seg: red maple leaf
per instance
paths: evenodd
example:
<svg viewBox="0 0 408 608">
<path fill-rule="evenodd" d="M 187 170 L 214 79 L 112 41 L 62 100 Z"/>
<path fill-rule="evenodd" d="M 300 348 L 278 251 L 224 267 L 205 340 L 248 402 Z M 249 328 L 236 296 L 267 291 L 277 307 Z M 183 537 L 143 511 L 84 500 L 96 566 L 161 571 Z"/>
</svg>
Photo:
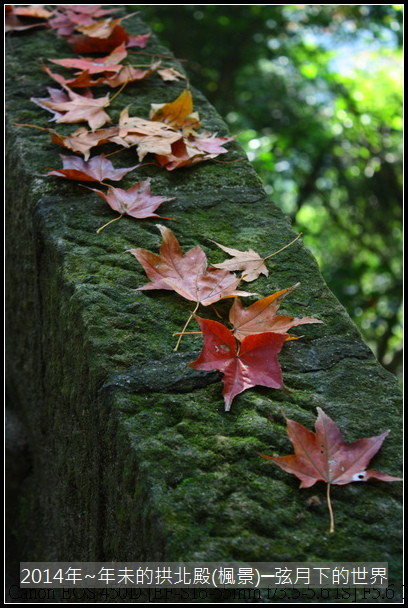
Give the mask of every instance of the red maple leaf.
<svg viewBox="0 0 408 608">
<path fill-rule="evenodd" d="M 121 43 L 125 43 L 127 47 L 136 46 L 140 48 L 144 48 L 151 33 L 135 36 L 130 36 L 120 23 L 133 15 L 130 14 L 125 17 L 117 19 L 108 19 L 96 21 L 87 25 L 75 27 L 82 35 L 71 35 L 68 39 L 74 52 L 79 54 L 88 53 L 92 53 L 109 52 Z"/>
<path fill-rule="evenodd" d="M 318 417 L 315 424 L 316 434 L 302 425 L 290 419 L 286 419 L 288 435 L 294 446 L 295 454 L 286 456 L 268 456 L 261 453 L 262 457 L 272 461 L 284 470 L 297 476 L 301 481 L 300 488 L 307 488 L 312 486 L 319 480 L 327 482 L 327 493 L 331 522 L 330 532 L 334 533 L 334 522 L 331 508 L 329 491 L 331 484 L 342 485 L 357 481 L 366 481 L 371 478 L 387 481 L 402 481 L 402 478 L 392 476 L 372 470 L 365 470 L 370 460 L 377 453 L 386 437 L 390 431 L 386 431 L 380 435 L 374 437 L 360 439 L 350 444 L 345 442 L 339 429 L 332 419 L 318 407 Z"/>
<path fill-rule="evenodd" d="M 198 359 L 189 365 L 195 369 L 204 370 L 220 370 L 224 375 L 223 379 L 224 387 L 223 392 L 226 411 L 230 410 L 232 401 L 235 396 L 248 388 L 259 385 L 277 389 L 283 389 L 282 373 L 277 357 L 285 340 L 285 335 L 269 332 L 248 336 L 239 344 L 230 330 L 218 322 L 201 318 L 196 316 L 202 330 L 204 341 L 204 346 Z"/>
</svg>

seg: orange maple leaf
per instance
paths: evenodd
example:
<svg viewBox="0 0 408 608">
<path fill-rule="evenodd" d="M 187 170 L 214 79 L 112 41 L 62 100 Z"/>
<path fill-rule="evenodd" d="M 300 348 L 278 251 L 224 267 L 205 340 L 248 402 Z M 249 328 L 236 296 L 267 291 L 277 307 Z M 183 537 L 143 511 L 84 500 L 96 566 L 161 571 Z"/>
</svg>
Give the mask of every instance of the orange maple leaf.
<svg viewBox="0 0 408 608">
<path fill-rule="evenodd" d="M 163 122 L 176 129 L 183 129 L 184 132 L 188 131 L 188 134 L 195 129 L 199 129 L 200 127 L 199 116 L 197 112 L 193 112 L 193 102 L 190 90 L 187 87 L 180 95 L 177 99 L 172 102 L 164 104 L 151 104 L 151 111 L 149 116 L 150 120 L 155 121 Z"/>
<path fill-rule="evenodd" d="M 230 311 L 229 320 L 233 327 L 233 333 L 238 340 L 242 340 L 247 336 L 269 331 L 284 334 L 292 327 L 309 323 L 323 323 L 323 321 L 310 317 L 295 318 L 290 316 L 277 315 L 276 313 L 285 297 L 300 285 L 300 282 L 291 287 L 284 289 L 257 301 L 245 309 L 238 298 L 235 299 Z M 288 335 L 286 339 L 297 339 L 297 337 Z"/>
</svg>

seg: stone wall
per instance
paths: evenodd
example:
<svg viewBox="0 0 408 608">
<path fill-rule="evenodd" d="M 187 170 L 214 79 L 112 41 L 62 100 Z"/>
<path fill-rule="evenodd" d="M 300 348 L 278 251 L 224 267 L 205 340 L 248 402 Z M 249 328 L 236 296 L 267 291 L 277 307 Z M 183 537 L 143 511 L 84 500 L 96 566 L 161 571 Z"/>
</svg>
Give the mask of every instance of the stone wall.
<svg viewBox="0 0 408 608">
<path fill-rule="evenodd" d="M 313 257 L 301 240 L 268 262 L 271 274 L 252 284 L 262 297 L 301 281 L 301 286 L 286 299 L 280 310 L 294 316 L 314 316 L 325 322 L 292 330 L 305 337 L 285 344 L 279 357 L 287 392 L 256 386 L 235 398 L 230 412 L 224 412 L 221 376 L 218 372 L 198 372 L 186 365 L 196 359 L 203 343 L 200 336 L 184 337 L 177 353 L 173 333 L 181 330 L 194 305 L 170 291 L 137 291 L 147 280 L 142 267 L 126 250 L 140 246 L 156 253 L 162 240 L 153 219 L 123 218 L 96 235 L 96 229 L 115 216 L 96 194 L 63 179 L 44 177 L 45 168 L 61 166 L 58 154 L 67 152 L 51 142 L 49 133 L 12 124 L 32 123 L 49 128 L 49 114 L 28 100 L 32 97 L 45 97 L 47 86 L 54 86 L 41 68 L 40 58 L 72 56 L 67 43 L 48 31 L 34 31 L 7 38 L 7 197 L 7 384 L 12 405 L 24 427 L 33 464 L 29 475 L 26 469 L 18 491 L 20 505 L 11 525 L 19 544 L 18 560 L 118 560 L 389 561 L 393 585 L 401 583 L 401 484 L 370 481 L 331 488 L 337 533 L 330 535 L 324 483 L 299 491 L 299 481 L 258 456 L 258 452 L 291 454 L 283 414 L 313 429 L 317 405 L 336 421 L 348 442 L 392 430 L 370 468 L 400 476 L 401 450 L 401 395 L 395 379 L 379 365 L 347 314 L 325 284 Z M 267 255 L 295 238 L 288 219 L 269 198 L 247 160 L 229 164 L 209 162 L 171 172 L 151 165 L 139 168 L 121 181 L 121 188 L 151 176 L 153 193 L 177 198 L 157 211 L 178 221 L 164 223 L 174 231 L 184 252 L 199 243 L 214 264 L 226 258 L 211 240 L 243 250 L 250 248 Z M 173 101 L 184 88 L 184 83 L 165 83 L 155 76 L 127 86 L 108 111 L 115 121 L 124 106 L 131 105 L 131 115 L 147 116 L 151 104 Z M 199 91 L 191 91 L 204 127 L 223 136 L 228 128 Z M 133 148 L 112 157 L 117 166 L 132 166 L 138 162 Z M 145 33 L 147 27 L 134 16 L 125 25 L 131 33 Z M 224 160 L 238 160 L 245 154 L 235 141 Z M 153 37 L 146 48 L 150 53 L 169 54 Z M 213 310 L 201 308 L 200 315 L 215 318 Z M 225 315 L 230 305 L 225 303 L 216 308 Z M 56 125 L 61 132 L 70 132 L 73 128 Z"/>
</svg>

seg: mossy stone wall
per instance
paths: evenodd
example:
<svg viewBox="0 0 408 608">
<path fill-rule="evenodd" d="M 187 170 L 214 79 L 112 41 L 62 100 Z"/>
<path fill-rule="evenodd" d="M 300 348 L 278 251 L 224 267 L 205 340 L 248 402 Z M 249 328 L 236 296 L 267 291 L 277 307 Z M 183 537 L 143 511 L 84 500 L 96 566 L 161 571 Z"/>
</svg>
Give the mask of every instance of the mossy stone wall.
<svg viewBox="0 0 408 608">
<path fill-rule="evenodd" d="M 357 483 L 331 488 L 337 533 L 330 535 L 323 483 L 301 491 L 297 479 L 259 457 L 259 452 L 286 454 L 292 453 L 283 414 L 313 429 L 317 405 L 336 421 L 348 442 L 392 429 L 389 436 L 369 467 L 395 475 L 401 475 L 401 395 L 395 379 L 379 365 L 347 314 L 325 283 L 313 257 L 301 240 L 268 262 L 271 274 L 252 284 L 262 297 L 301 281 L 301 286 L 289 296 L 280 310 L 293 316 L 315 316 L 325 322 L 292 330 L 303 338 L 285 344 L 279 357 L 287 392 L 256 386 L 235 398 L 230 413 L 224 412 L 221 376 L 218 372 L 197 372 L 186 365 L 196 359 L 203 343 L 200 336 L 184 337 L 177 353 L 172 334 L 182 328 L 194 305 L 170 291 L 137 291 L 147 280 L 142 267 L 127 251 L 138 246 L 157 252 L 161 239 L 154 220 L 121 219 L 98 234 L 95 230 L 115 216 L 100 198 L 76 183 L 44 176 L 45 168 L 61 166 L 58 153 L 70 154 L 51 142 L 49 133 L 12 125 L 26 122 L 49 128 L 49 114 L 28 100 L 32 97 L 47 97 L 46 86 L 55 86 L 41 69 L 41 58 L 73 56 L 66 42 L 49 31 L 33 31 L 7 38 L 7 322 L 7 381 L 11 400 L 26 429 L 32 460 L 32 471 L 21 486 L 20 509 L 13 525 L 21 546 L 21 560 L 123 560 L 389 561 L 392 582 L 397 586 L 401 583 L 401 483 Z M 173 223 L 160 220 L 174 231 L 184 252 L 199 243 L 214 264 L 226 258 L 211 240 L 243 250 L 251 248 L 267 256 L 296 237 L 288 219 L 268 197 L 247 160 L 229 164 L 209 162 L 171 172 L 149 165 L 130 173 L 119 185 L 125 188 L 151 176 L 153 193 L 177 198 L 161 206 L 159 214 L 177 218 Z M 130 104 L 130 114 L 147 117 L 151 103 L 172 102 L 184 88 L 184 83 L 165 83 L 156 75 L 128 86 L 107 111 L 116 122 L 121 109 Z M 226 136 L 227 127 L 201 93 L 193 89 L 194 104 L 206 129 Z M 116 166 L 131 166 L 137 163 L 134 148 L 111 157 Z M 145 33 L 148 28 L 135 16 L 125 22 L 130 33 Z M 237 160 L 245 156 L 239 145 L 232 142 L 229 154 L 219 160 Z M 170 55 L 152 36 L 147 52 Z M 76 125 L 55 125 L 57 132 L 70 133 Z M 211 309 L 201 309 L 200 315 L 216 318 Z M 225 316 L 230 304 L 224 303 L 216 308 Z"/>
</svg>

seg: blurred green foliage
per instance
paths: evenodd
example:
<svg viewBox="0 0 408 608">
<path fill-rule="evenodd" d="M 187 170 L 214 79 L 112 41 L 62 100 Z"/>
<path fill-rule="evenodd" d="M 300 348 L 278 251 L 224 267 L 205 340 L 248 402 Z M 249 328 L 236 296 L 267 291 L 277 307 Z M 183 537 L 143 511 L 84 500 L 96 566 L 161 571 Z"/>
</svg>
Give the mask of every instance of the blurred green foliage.
<svg viewBox="0 0 408 608">
<path fill-rule="evenodd" d="M 402 357 L 402 108 L 402 5 L 145 5 L 125 7 L 130 11 L 140 10 L 142 17 L 179 58 L 187 60 L 184 64 L 192 83 L 204 92 L 237 135 L 271 197 L 293 219 L 293 223 L 315 255 L 328 284 L 360 328 L 365 339 L 385 367 L 396 375 L 401 375 Z"/>
</svg>

